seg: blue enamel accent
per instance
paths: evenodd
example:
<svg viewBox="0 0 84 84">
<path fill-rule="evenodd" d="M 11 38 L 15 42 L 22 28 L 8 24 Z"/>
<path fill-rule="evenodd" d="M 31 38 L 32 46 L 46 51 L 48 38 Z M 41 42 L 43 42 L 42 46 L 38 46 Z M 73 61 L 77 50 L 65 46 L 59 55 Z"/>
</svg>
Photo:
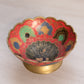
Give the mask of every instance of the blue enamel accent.
<svg viewBox="0 0 84 84">
<path fill-rule="evenodd" d="M 21 48 L 20 47 L 18 43 L 16 42 L 14 42 L 14 47 L 17 49 Z"/>
<path fill-rule="evenodd" d="M 43 61 L 46 61 L 46 58 L 43 58 Z"/>
<path fill-rule="evenodd" d="M 69 51 L 71 49 L 71 45 L 68 45 L 65 51 Z"/>
</svg>

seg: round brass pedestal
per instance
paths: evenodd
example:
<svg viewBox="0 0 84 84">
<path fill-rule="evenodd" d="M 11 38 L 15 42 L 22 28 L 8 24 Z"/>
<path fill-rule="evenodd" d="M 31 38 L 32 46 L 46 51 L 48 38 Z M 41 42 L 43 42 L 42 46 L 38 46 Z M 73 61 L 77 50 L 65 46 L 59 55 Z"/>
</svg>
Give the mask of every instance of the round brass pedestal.
<svg viewBox="0 0 84 84">
<path fill-rule="evenodd" d="M 29 71 L 40 74 L 48 74 L 54 71 L 55 71 L 61 66 L 62 62 L 61 60 L 60 62 L 59 62 L 55 64 L 44 66 L 36 66 L 28 64 L 24 62 L 23 63 L 24 65 Z"/>
</svg>

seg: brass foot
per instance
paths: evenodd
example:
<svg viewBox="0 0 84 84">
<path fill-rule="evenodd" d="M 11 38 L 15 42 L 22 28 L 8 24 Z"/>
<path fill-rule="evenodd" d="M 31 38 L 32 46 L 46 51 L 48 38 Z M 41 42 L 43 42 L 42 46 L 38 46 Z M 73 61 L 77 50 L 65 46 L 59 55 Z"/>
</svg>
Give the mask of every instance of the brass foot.
<svg viewBox="0 0 84 84">
<path fill-rule="evenodd" d="M 24 62 L 23 63 L 24 65 L 29 71 L 40 74 L 48 74 L 54 71 L 55 71 L 61 66 L 62 62 L 61 60 L 60 62 L 59 62 L 55 64 L 44 66 L 36 66 L 28 64 Z"/>
</svg>

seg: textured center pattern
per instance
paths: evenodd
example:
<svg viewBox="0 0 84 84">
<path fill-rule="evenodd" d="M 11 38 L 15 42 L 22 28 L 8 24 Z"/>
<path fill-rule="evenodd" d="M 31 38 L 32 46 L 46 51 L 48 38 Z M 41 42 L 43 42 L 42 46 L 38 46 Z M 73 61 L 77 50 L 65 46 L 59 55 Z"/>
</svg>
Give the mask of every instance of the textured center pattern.
<svg viewBox="0 0 84 84">
<path fill-rule="evenodd" d="M 31 46 L 30 44 L 26 50 L 26 56 L 30 59 L 36 60 L 40 62 L 43 61 L 51 61 L 55 59 L 58 55 L 59 51 L 58 52 L 58 47 L 55 46 L 55 44 L 48 42 L 42 41 L 38 41 L 34 43 L 31 44 Z"/>
</svg>

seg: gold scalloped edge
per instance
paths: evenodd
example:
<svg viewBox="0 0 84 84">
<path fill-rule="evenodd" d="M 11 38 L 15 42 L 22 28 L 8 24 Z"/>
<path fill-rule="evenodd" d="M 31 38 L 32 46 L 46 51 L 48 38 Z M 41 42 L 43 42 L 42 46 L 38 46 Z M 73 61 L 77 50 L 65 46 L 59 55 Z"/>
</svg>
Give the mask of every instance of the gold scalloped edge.
<svg viewBox="0 0 84 84">
<path fill-rule="evenodd" d="M 67 23 L 63 20 L 57 20 L 56 18 L 52 17 L 45 17 L 47 18 L 40 16 L 37 17 L 25 19 L 21 22 L 17 23 L 13 28 L 13 30 L 12 28 L 8 34 L 7 43 L 9 48 L 11 51 L 12 52 L 13 52 L 10 47 L 9 47 L 8 40 L 10 36 L 10 32 L 15 29 L 15 27 L 19 24 L 23 24 L 25 21 L 30 20 L 34 21 L 35 19 L 40 18 L 44 19 L 44 20 L 48 18 L 51 18 L 55 20 L 56 21 L 62 21 L 65 25 L 70 27 L 72 31 L 75 35 L 76 39 L 77 39 L 77 35 L 74 31 L 73 27 L 71 25 L 67 25 Z M 72 49 L 74 48 L 77 41 L 78 40 L 76 40 L 73 46 L 73 48 L 65 54 L 65 56 L 63 56 L 63 60 L 67 55 L 67 53 L 71 51 L 72 50 L 74 50 Z M 13 53 L 13 54 L 14 54 L 15 53 Z"/>
</svg>

